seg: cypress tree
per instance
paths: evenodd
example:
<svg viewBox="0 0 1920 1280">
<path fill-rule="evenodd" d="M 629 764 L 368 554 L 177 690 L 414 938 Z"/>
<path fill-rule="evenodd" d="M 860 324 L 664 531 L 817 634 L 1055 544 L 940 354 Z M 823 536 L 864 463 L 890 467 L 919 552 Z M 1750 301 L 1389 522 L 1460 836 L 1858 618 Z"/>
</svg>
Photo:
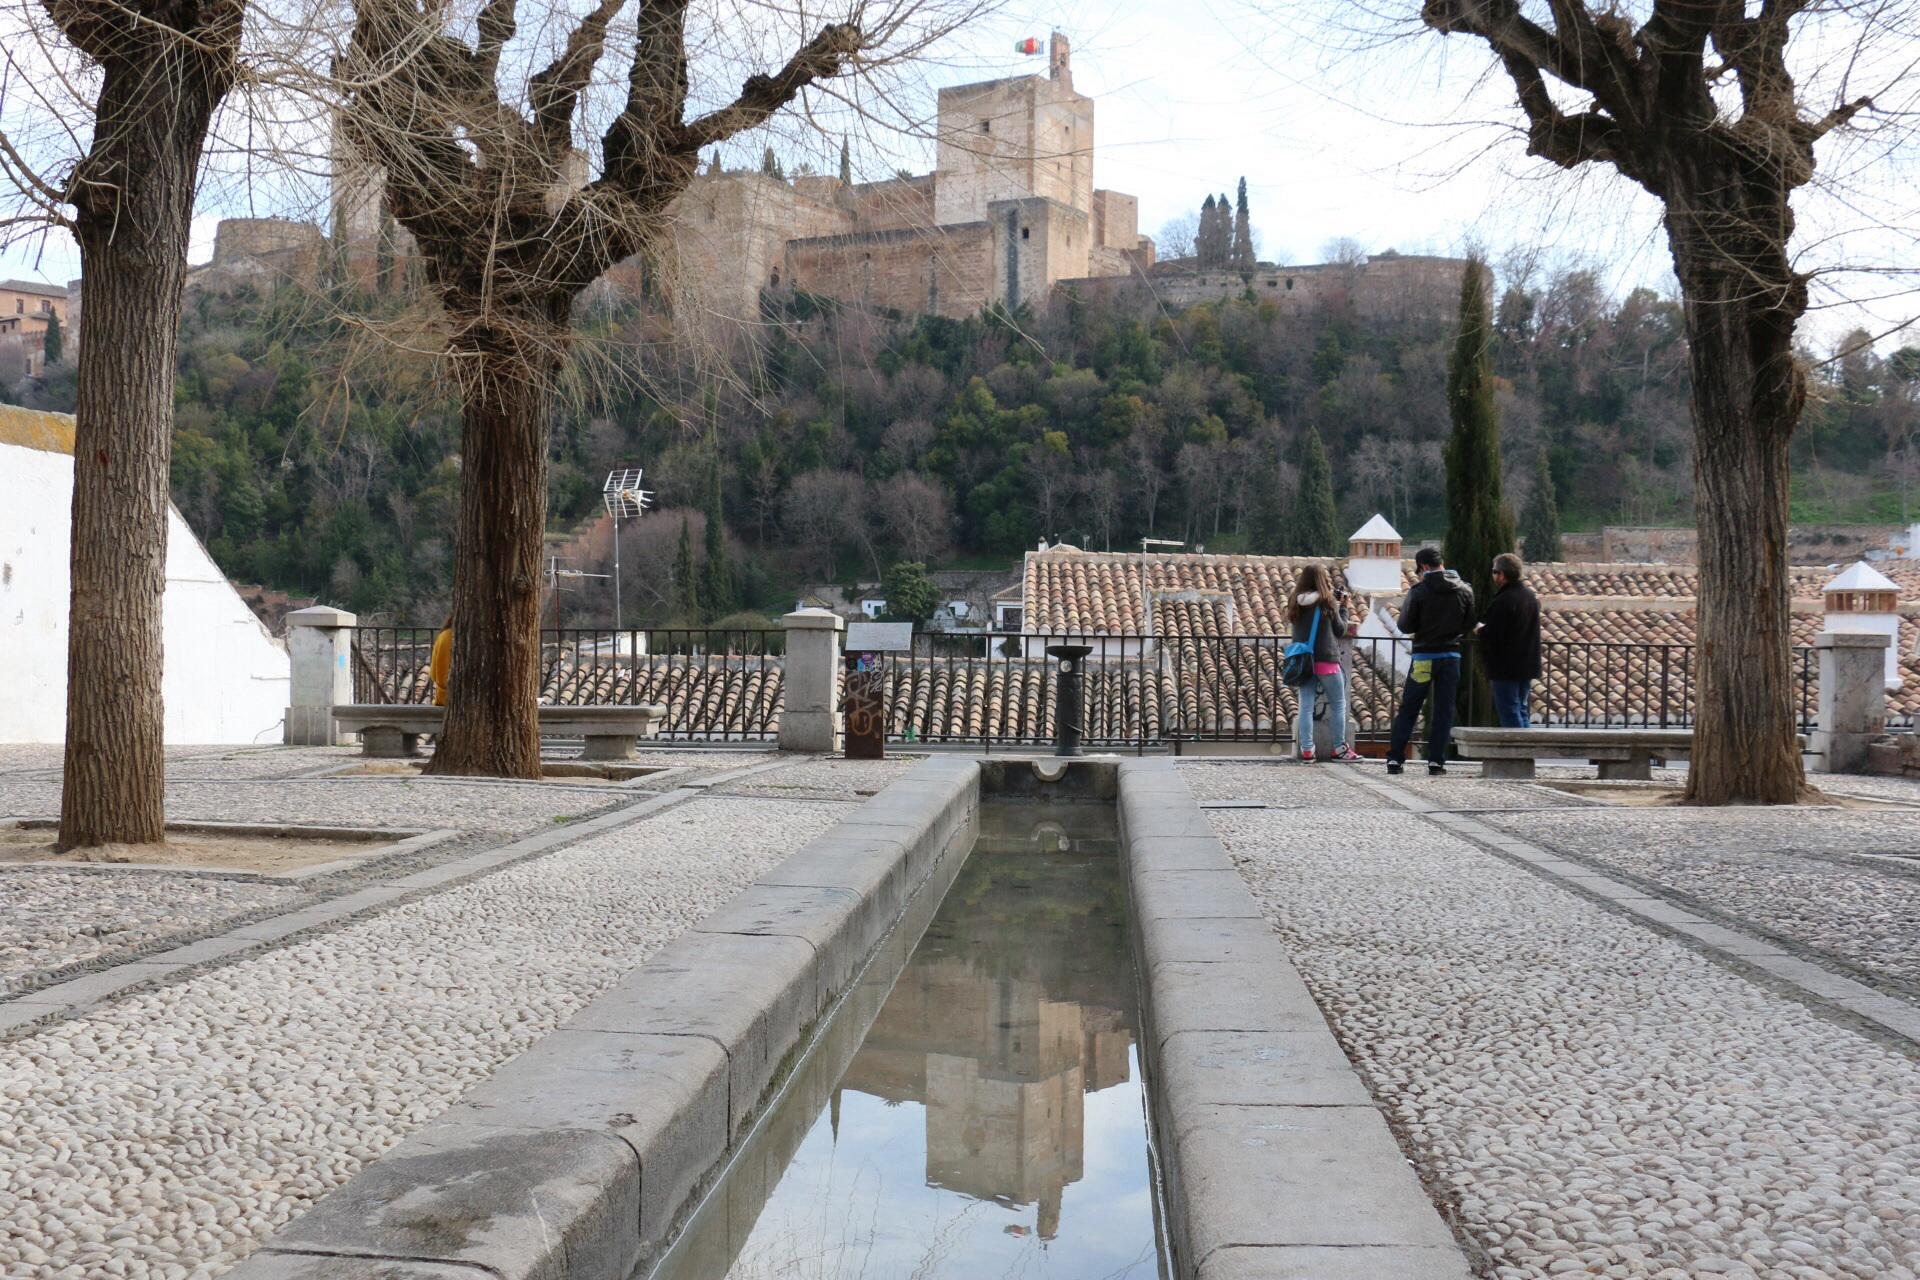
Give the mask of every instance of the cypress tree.
<svg viewBox="0 0 1920 1280">
<path fill-rule="evenodd" d="M 44 337 L 44 364 L 50 367 L 60 361 L 63 353 L 63 336 L 58 313 L 50 310 L 47 317 L 47 324 Z"/>
<path fill-rule="evenodd" d="M 734 609 L 732 571 L 725 551 L 722 500 L 721 468 L 717 454 L 711 470 L 705 511 L 706 521 L 704 544 L 705 556 L 700 584 L 701 603 L 708 618 L 723 617 Z"/>
<path fill-rule="evenodd" d="M 849 146 L 847 140 L 843 136 L 839 159 L 839 178 L 841 183 L 848 186 L 852 185 L 853 180 Z"/>
<path fill-rule="evenodd" d="M 1306 556 L 1336 556 L 1341 550 L 1329 463 L 1317 428 L 1309 427 L 1300 452 L 1298 489 L 1291 517 L 1290 554 Z"/>
<path fill-rule="evenodd" d="M 1213 196 L 1209 195 L 1202 206 L 1195 238 L 1195 249 L 1196 265 L 1203 270 L 1212 265 L 1213 243 L 1216 219 Z"/>
<path fill-rule="evenodd" d="M 687 624 L 697 623 L 700 613 L 699 582 L 689 521 L 683 516 L 673 576 L 671 599 L 675 620 Z"/>
<path fill-rule="evenodd" d="M 1243 175 L 1239 181 L 1234 220 L 1231 259 L 1232 265 L 1240 271 L 1250 273 L 1255 269 L 1256 263 L 1251 239 L 1250 216 L 1246 181 Z"/>
<path fill-rule="evenodd" d="M 1458 333 L 1449 364 L 1447 392 L 1452 431 L 1444 453 L 1448 523 L 1444 541 L 1446 562 L 1474 586 L 1476 606 L 1482 608 L 1491 595 L 1491 561 L 1494 555 L 1514 549 L 1513 520 L 1502 499 L 1499 427 L 1491 365 L 1491 321 L 1487 297 L 1487 269 L 1478 257 L 1470 257 L 1463 275 Z"/>
<path fill-rule="evenodd" d="M 784 180 L 785 174 L 780 162 L 772 147 L 768 145 L 763 152 L 762 173 L 777 179 Z"/>
<path fill-rule="evenodd" d="M 1532 493 L 1522 513 L 1522 535 L 1526 557 L 1529 561 L 1546 562 L 1560 561 L 1563 557 L 1560 523 L 1548 450 L 1543 447 L 1539 451 Z"/>
<path fill-rule="evenodd" d="M 1458 334 L 1449 362 L 1447 389 L 1452 431 L 1444 452 L 1448 521 L 1443 550 L 1448 564 L 1473 585 L 1476 610 L 1484 609 L 1492 594 L 1491 563 L 1493 556 L 1514 549 L 1513 518 L 1502 501 L 1499 429 L 1491 365 L 1492 331 L 1486 265 L 1476 256 L 1470 256 L 1463 274 Z M 1460 688 L 1460 723 L 1491 723 L 1491 701 L 1483 666 L 1474 661 Z"/>
</svg>

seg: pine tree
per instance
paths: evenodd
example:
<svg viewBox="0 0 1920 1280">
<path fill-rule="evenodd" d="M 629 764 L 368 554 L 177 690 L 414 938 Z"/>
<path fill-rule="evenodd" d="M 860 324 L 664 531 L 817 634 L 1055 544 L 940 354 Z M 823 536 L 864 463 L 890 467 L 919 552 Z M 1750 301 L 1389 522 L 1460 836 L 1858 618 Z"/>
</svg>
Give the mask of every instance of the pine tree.
<svg viewBox="0 0 1920 1280">
<path fill-rule="evenodd" d="M 44 364 L 49 367 L 61 361 L 63 351 L 63 336 L 58 311 L 49 311 L 44 338 Z"/>
<path fill-rule="evenodd" d="M 846 186 L 852 185 L 853 177 L 849 146 L 847 141 L 843 136 L 839 159 L 839 178 L 841 183 Z"/>
<path fill-rule="evenodd" d="M 1301 447 L 1297 496 L 1291 514 L 1290 554 L 1306 556 L 1327 557 L 1338 555 L 1342 548 L 1338 530 L 1330 467 L 1319 432 L 1310 426 Z"/>
<path fill-rule="evenodd" d="M 673 576 L 671 598 L 675 619 L 688 625 L 697 622 L 700 614 L 700 598 L 698 573 L 689 521 L 683 516 Z"/>
<path fill-rule="evenodd" d="M 1449 367 L 1447 392 L 1452 429 L 1444 454 L 1448 519 L 1445 541 L 1446 562 L 1473 585 L 1477 605 L 1482 607 L 1491 595 L 1491 559 L 1514 548 L 1513 521 L 1502 500 L 1499 424 L 1491 365 L 1491 322 L 1487 297 L 1487 269 L 1479 258 L 1470 258 L 1463 276 L 1458 332 Z"/>
<path fill-rule="evenodd" d="M 722 505 L 722 480 L 721 467 L 717 454 L 711 470 L 705 512 L 704 551 L 705 555 L 700 582 L 700 602 L 708 619 L 724 617 L 734 609 L 733 575 L 725 549 L 725 530 Z"/>
<path fill-rule="evenodd" d="M 1249 274 L 1255 269 L 1256 263 L 1251 236 L 1250 218 L 1246 179 L 1242 176 L 1239 181 L 1233 228 L 1232 244 L 1230 257 L 1231 265 L 1236 269 Z"/>
<path fill-rule="evenodd" d="M 1538 562 L 1553 562 L 1562 559 L 1561 531 L 1549 453 L 1544 447 L 1539 451 L 1532 493 L 1522 513 L 1522 535 L 1525 554 L 1528 560 Z"/>
</svg>

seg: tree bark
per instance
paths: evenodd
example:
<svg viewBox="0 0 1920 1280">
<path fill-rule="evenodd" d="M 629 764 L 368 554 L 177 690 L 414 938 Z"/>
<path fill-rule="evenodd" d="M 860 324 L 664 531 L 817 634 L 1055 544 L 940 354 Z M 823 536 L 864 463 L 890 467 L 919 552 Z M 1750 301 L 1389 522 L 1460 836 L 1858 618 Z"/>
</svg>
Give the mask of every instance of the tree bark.
<svg viewBox="0 0 1920 1280">
<path fill-rule="evenodd" d="M 553 391 L 568 337 L 565 299 L 545 308 L 469 321 L 452 354 L 464 382 L 461 489 L 454 583 L 452 663 L 445 730 L 424 773 L 538 779 L 541 773 L 537 709 L 540 680 L 540 565 L 546 508 L 549 426 Z"/>
<path fill-rule="evenodd" d="M 102 65 L 92 147 L 69 183 L 84 282 L 84 333 L 79 346 L 70 559 L 71 588 L 66 731 L 59 848 L 159 842 L 164 834 L 163 602 L 169 507 L 169 472 L 177 339 L 197 168 L 213 110 L 231 83 L 238 43 L 239 8 L 236 4 L 183 36 L 158 24 L 75 27 L 59 8 L 54 11 L 75 42 Z"/>
<path fill-rule="evenodd" d="M 1794 804 L 1808 789 L 1798 748 L 1791 643 L 1791 579 L 1788 567 L 1789 447 L 1805 398 L 1804 375 L 1795 362 L 1791 334 L 1805 303 L 1805 286 L 1785 261 L 1785 235 L 1770 245 L 1755 238 L 1750 256 L 1729 252 L 1730 219 L 1720 221 L 1715 235 L 1703 231 L 1700 220 L 1669 212 L 1669 238 L 1684 294 L 1695 424 L 1696 518 L 1699 536 L 1697 615 L 1696 723 L 1686 798 L 1694 804 Z"/>
</svg>

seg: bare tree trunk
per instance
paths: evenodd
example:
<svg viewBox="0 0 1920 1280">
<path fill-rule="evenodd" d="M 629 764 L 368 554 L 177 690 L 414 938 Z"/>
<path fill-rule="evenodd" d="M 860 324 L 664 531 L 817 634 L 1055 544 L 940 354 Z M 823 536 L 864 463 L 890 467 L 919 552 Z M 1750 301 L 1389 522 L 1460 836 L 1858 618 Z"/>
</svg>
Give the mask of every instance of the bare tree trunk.
<svg viewBox="0 0 1920 1280">
<path fill-rule="evenodd" d="M 1793 276 L 1782 252 L 1756 244 L 1748 266 L 1777 265 L 1776 271 L 1734 269 L 1725 243 L 1703 244 L 1699 227 L 1670 214 L 1669 233 L 1685 296 L 1695 431 L 1696 517 L 1699 535 L 1696 725 L 1686 798 L 1697 804 L 1791 804 L 1804 797 L 1806 786 L 1797 740 L 1791 646 L 1791 584 L 1787 546 L 1791 438 L 1806 392 L 1792 349 L 1793 326 L 1805 304 L 1805 284 Z"/>
<path fill-rule="evenodd" d="M 453 646 L 446 725 L 426 774 L 537 778 L 541 776 L 537 705 L 540 683 L 540 559 L 545 522 L 551 397 L 565 348 L 565 301 L 559 315 L 510 315 L 469 325 L 454 354 L 465 383 L 460 507 L 454 571 Z"/>
<path fill-rule="evenodd" d="M 155 24 L 68 30 L 104 71 L 91 148 L 69 184 L 83 273 L 85 331 L 78 355 L 66 736 L 59 844 L 62 850 L 109 843 L 155 843 L 164 833 L 162 634 L 176 347 L 196 173 L 211 114 L 230 84 L 240 25 L 237 4 L 187 37 Z"/>
</svg>

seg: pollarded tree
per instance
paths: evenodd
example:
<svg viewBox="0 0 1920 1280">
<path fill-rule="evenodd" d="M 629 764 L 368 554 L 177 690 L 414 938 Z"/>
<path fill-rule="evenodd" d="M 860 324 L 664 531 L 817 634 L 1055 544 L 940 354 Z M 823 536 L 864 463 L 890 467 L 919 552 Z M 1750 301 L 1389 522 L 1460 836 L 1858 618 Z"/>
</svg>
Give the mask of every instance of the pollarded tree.
<svg viewBox="0 0 1920 1280">
<path fill-rule="evenodd" d="M 1787 545 L 1789 443 L 1806 401 L 1806 373 L 1794 350 L 1795 329 L 1808 306 L 1808 279 L 1790 259 L 1794 194 L 1814 177 L 1816 143 L 1872 106 L 1864 96 L 1804 110 L 1788 60 L 1797 20 L 1848 7 L 1816 0 L 1657 0 L 1634 6 L 1563 0 L 1426 0 L 1421 13 L 1429 28 L 1484 39 L 1510 79 L 1528 126 L 1528 152 L 1569 170 L 1593 164 L 1609 165 L 1662 202 L 1668 244 L 1685 302 L 1695 439 L 1696 512 L 1700 539 L 1697 714 L 1687 794 L 1695 803 L 1791 803 L 1806 789 L 1796 736 Z M 1871 11 L 1894 15 L 1900 6 L 1876 5 Z"/>
<path fill-rule="evenodd" d="M 613 115 L 597 139 L 598 176 L 583 172 L 596 69 L 609 57 L 609 34 L 629 0 L 601 0 L 582 18 L 544 7 L 527 29 L 565 33 L 557 55 L 516 90 L 502 89 L 506 71 L 524 57 L 518 0 L 479 0 L 477 10 L 425 0 L 352 0 L 354 28 L 337 72 L 344 96 L 341 118 L 350 147 L 384 174 L 386 208 L 416 242 L 427 282 L 445 313 L 446 353 L 462 397 L 462 486 L 454 571 L 455 651 L 446 729 L 429 772 L 538 778 L 539 557 L 544 524 L 549 427 L 555 385 L 572 344 L 569 312 L 580 293 L 612 265 L 662 243 L 671 204 L 690 184 L 702 149 L 763 124 L 810 85 L 875 64 L 883 44 L 895 51 L 939 35 L 935 0 L 904 0 L 889 10 L 850 0 L 845 20 L 821 22 L 777 69 L 747 75 L 729 101 L 703 112 L 689 113 L 689 0 L 637 0 Z M 743 19 L 730 10 L 723 19 L 736 32 Z"/>
<path fill-rule="evenodd" d="M 70 565 L 71 585 L 66 738 L 59 843 L 62 848 L 161 841 L 164 830 L 163 772 L 162 625 L 177 338 L 196 183 L 211 123 L 238 77 L 244 0 L 47 0 L 45 9 L 59 35 L 92 66 L 69 83 L 89 84 L 95 93 L 86 153 L 55 183 L 30 172 L 9 141 L 2 166 L 47 220 L 65 226 L 78 242 L 84 285 L 86 335 L 79 345 Z"/>
</svg>

